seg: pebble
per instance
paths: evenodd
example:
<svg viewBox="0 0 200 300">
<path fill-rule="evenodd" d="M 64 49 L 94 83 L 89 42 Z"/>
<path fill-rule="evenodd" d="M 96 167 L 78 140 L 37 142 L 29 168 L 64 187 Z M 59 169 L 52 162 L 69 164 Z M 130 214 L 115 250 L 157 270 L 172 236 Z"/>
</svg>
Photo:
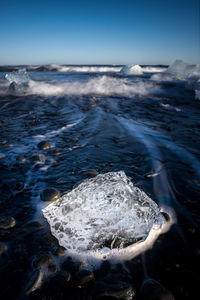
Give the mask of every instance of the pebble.
<svg viewBox="0 0 200 300">
<path fill-rule="evenodd" d="M 0 242 L 0 255 L 7 249 L 6 245 L 4 243 Z"/>
<path fill-rule="evenodd" d="M 10 231 L 8 230 L 0 229 L 0 238 L 4 240 L 5 240 L 9 239 Z"/>
<path fill-rule="evenodd" d="M 40 193 L 40 197 L 42 201 L 54 201 L 60 198 L 61 194 L 60 191 L 54 188 L 48 188 L 44 190 Z"/>
<path fill-rule="evenodd" d="M 35 258 L 34 263 L 33 261 L 34 266 L 39 267 L 45 266 L 46 265 L 53 264 L 54 262 L 53 258 L 48 254 L 44 254 L 42 255 L 41 255 Z"/>
<path fill-rule="evenodd" d="M 99 174 L 97 170 L 93 169 L 89 169 L 87 170 L 82 172 L 82 175 L 89 177 L 94 177 L 98 175 Z"/>
<path fill-rule="evenodd" d="M 115 143 L 119 143 L 120 141 L 120 139 L 116 137 L 113 137 L 113 142 Z"/>
<path fill-rule="evenodd" d="M 70 140 L 75 143 L 78 142 L 78 138 L 76 137 L 74 137 Z"/>
<path fill-rule="evenodd" d="M 52 243 L 51 246 L 51 250 L 52 254 L 56 256 L 60 256 L 64 255 L 65 251 L 65 249 L 63 247 L 59 246 L 59 247 L 55 245 Z"/>
<path fill-rule="evenodd" d="M 76 280 L 77 285 L 83 285 L 93 280 L 94 280 L 94 273 L 88 270 L 84 269 L 80 270 L 80 271 L 76 273 L 75 278 L 75 282 Z"/>
<path fill-rule="evenodd" d="M 38 288 L 39 288 L 42 282 L 43 274 L 40 270 L 37 269 L 33 271 L 26 286 L 26 292 L 27 296 L 29 294 Z"/>
<path fill-rule="evenodd" d="M 44 163 L 46 159 L 45 155 L 43 154 L 40 154 L 36 155 L 32 157 L 32 161 L 39 162 L 40 163 Z"/>
<path fill-rule="evenodd" d="M 78 271 L 80 268 L 82 264 L 81 262 L 75 262 L 71 260 L 69 258 L 67 259 L 62 263 L 61 268 L 63 270 L 73 274 L 74 273 L 78 272 Z"/>
<path fill-rule="evenodd" d="M 8 229 L 13 228 L 16 224 L 16 222 L 14 218 L 9 216 L 10 217 L 5 217 L 0 219 L 0 229 Z"/>
<path fill-rule="evenodd" d="M 170 221 L 170 216 L 165 212 L 161 212 L 161 213 L 163 216 L 166 222 L 167 220 L 167 222 Z"/>
<path fill-rule="evenodd" d="M 53 263 L 50 263 L 48 266 L 49 271 L 53 272 L 54 273 L 58 271 L 58 270 L 57 266 Z"/>
<path fill-rule="evenodd" d="M 22 163 L 26 162 L 25 161 L 25 159 L 24 155 L 18 155 L 16 158 L 16 160 L 21 162 Z"/>
<path fill-rule="evenodd" d="M 141 299 L 144 300 L 152 300 L 159 299 L 174 300 L 174 298 L 170 292 L 163 286 L 158 282 L 150 278 L 144 281 L 141 287 Z"/>
<path fill-rule="evenodd" d="M 70 282 L 71 275 L 67 272 L 66 272 L 59 271 L 54 274 L 49 276 L 45 281 L 41 287 L 42 297 L 39 297 L 39 299 L 49 299 L 55 300 L 68 299 L 76 299 L 75 297 L 73 298 L 69 298 L 68 295 L 68 289 L 67 291 L 68 285 L 69 280 Z M 37 295 L 34 299 L 38 299 Z M 67 292 L 67 296 L 66 294 Z"/>
<path fill-rule="evenodd" d="M 46 150 L 51 148 L 51 146 L 49 142 L 47 141 L 41 141 L 41 142 L 37 144 L 39 145 L 37 145 L 40 150 Z"/>
<path fill-rule="evenodd" d="M 160 174 L 157 172 L 153 173 L 145 174 L 144 177 L 146 178 L 150 178 L 158 176 Z"/>
<path fill-rule="evenodd" d="M 118 281 L 114 283 L 108 283 L 101 281 L 96 281 L 93 286 L 93 288 L 92 292 L 93 296 L 98 298 L 103 297 L 112 297 L 118 299 L 128 300 L 132 300 L 135 295 L 135 293 L 134 289 L 132 285 L 128 283 L 120 281 Z"/>
<path fill-rule="evenodd" d="M 24 183 L 23 182 L 19 182 L 15 184 L 14 189 L 14 190 L 18 191 L 22 191 L 24 188 Z"/>
</svg>

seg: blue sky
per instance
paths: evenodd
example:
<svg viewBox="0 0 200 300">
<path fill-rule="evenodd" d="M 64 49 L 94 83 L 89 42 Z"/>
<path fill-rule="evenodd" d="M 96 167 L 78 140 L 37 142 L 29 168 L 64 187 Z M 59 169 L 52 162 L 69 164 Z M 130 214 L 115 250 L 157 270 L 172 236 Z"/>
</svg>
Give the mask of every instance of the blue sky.
<svg viewBox="0 0 200 300">
<path fill-rule="evenodd" d="M 75 0 L 71 1 L 31 0 L 5 0 L 1 2 L 0 17 L 0 64 L 46 64 L 50 63 L 67 64 L 162 64 L 168 64 L 177 59 L 182 59 L 187 62 L 194 63 L 200 63 L 200 0 Z"/>
</svg>

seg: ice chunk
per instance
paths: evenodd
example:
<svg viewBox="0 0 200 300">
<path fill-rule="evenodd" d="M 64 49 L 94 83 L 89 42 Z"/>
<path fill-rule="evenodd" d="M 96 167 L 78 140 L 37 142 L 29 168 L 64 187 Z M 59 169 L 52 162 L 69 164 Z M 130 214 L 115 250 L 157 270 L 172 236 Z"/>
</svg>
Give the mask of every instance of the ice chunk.
<svg viewBox="0 0 200 300">
<path fill-rule="evenodd" d="M 131 244 L 135 242 L 139 239 L 145 239 L 154 224 L 162 225 L 162 218 L 157 204 L 142 191 L 132 183 L 123 171 L 118 172 L 110 172 L 105 174 L 101 174 L 91 179 L 85 180 L 78 186 L 55 202 L 48 205 L 43 211 L 44 216 L 48 221 L 50 225 L 52 234 L 58 239 L 60 245 L 69 250 L 76 252 L 109 248 L 120 248 Z"/>
<path fill-rule="evenodd" d="M 17 84 L 21 84 L 28 83 L 29 79 L 29 77 L 26 71 L 26 69 L 20 69 L 17 71 L 15 71 L 9 74 L 7 74 L 6 73 L 5 78 L 11 83 L 15 82 Z"/>
<path fill-rule="evenodd" d="M 158 74 L 154 74 L 151 78 L 153 80 L 177 80 L 175 79 L 182 80 L 191 80 L 195 81 L 199 79 L 200 77 L 200 64 L 188 64 L 184 62 L 181 60 L 176 60 L 168 67 L 166 71 L 163 72 Z"/>
<path fill-rule="evenodd" d="M 15 93 L 24 93 L 28 87 L 29 80 L 29 76 L 26 71 L 26 69 L 20 69 L 17 71 L 15 71 L 5 75 L 5 78 L 10 82 L 9 91 L 10 92 Z"/>
<path fill-rule="evenodd" d="M 120 71 L 120 73 L 124 74 L 125 75 L 142 75 L 143 73 L 143 72 L 142 68 L 138 65 L 127 65 L 123 67 Z"/>
</svg>

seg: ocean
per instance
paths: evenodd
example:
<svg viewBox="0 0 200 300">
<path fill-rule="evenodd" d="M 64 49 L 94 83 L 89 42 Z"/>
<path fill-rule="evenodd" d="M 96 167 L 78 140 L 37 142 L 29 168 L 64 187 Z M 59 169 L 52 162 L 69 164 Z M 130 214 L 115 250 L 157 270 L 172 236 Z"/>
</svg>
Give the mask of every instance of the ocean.
<svg viewBox="0 0 200 300">
<path fill-rule="evenodd" d="M 195 299 L 199 281 L 200 253 L 200 103 L 200 66 L 186 64 L 181 61 L 176 61 L 170 66 L 145 66 L 97 65 L 92 66 L 72 65 L 0 66 L 0 122 L 1 126 L 0 141 L 0 188 L 1 192 L 0 209 L 0 275 L 1 299 L 164 299 L 164 294 L 168 295 L 168 299 Z M 151 288 L 155 292 L 155 296 L 145 298 L 144 285 L 149 279 L 153 285 L 146 286 L 147 294 L 151 295 Z"/>
</svg>

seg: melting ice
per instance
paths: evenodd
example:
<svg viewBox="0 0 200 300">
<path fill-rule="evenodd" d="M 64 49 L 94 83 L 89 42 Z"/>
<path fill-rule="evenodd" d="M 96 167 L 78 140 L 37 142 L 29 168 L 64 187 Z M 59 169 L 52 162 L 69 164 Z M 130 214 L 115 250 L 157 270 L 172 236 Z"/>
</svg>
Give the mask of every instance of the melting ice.
<svg viewBox="0 0 200 300">
<path fill-rule="evenodd" d="M 132 183 L 123 171 L 119 172 L 111 172 L 99 175 L 94 178 L 85 180 L 78 186 L 55 202 L 48 205 L 43 211 L 44 216 L 48 221 L 50 225 L 52 233 L 58 240 L 61 246 L 69 250 L 76 252 L 94 250 L 98 250 L 105 247 L 110 248 L 122 248 L 141 239 L 145 240 L 154 224 L 162 225 L 162 218 L 157 204 L 142 191 Z"/>
<path fill-rule="evenodd" d="M 26 69 L 20 69 L 17 71 L 15 71 L 5 75 L 5 78 L 10 82 L 9 91 L 11 92 L 24 93 L 26 90 L 28 86 L 29 79 L 29 75 L 27 74 Z"/>
</svg>

